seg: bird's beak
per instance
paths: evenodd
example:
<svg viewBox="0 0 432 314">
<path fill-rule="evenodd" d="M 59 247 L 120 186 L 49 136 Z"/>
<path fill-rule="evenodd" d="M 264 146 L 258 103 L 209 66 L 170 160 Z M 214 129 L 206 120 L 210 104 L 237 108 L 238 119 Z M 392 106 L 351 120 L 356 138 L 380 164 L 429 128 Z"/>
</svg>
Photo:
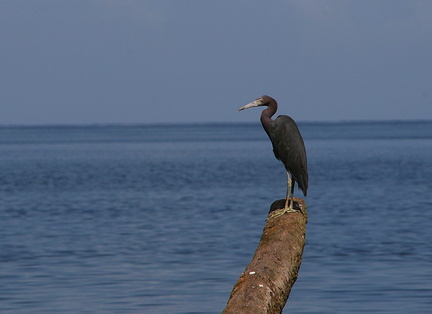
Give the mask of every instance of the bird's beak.
<svg viewBox="0 0 432 314">
<path fill-rule="evenodd" d="M 264 99 L 260 98 L 256 100 L 238 109 L 238 111 L 242 111 L 242 110 L 254 107 L 261 106 L 263 105 L 263 100 Z"/>
</svg>

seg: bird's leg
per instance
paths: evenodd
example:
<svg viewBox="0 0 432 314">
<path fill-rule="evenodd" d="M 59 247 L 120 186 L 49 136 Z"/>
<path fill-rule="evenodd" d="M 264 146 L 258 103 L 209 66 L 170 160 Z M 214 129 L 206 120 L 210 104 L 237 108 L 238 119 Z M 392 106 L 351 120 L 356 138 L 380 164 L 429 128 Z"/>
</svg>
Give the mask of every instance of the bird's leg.
<svg viewBox="0 0 432 314">
<path fill-rule="evenodd" d="M 293 197 L 293 192 L 294 186 L 292 180 L 291 175 L 287 170 L 287 191 L 284 208 L 275 210 L 270 214 L 269 218 L 276 218 L 283 215 L 283 214 L 291 212 L 298 212 L 298 210 L 294 209 L 293 206 L 294 202 Z"/>
<path fill-rule="evenodd" d="M 292 180 L 291 175 L 287 170 L 287 192 L 286 197 L 285 204 L 284 208 L 286 209 L 291 208 L 292 210 L 293 206 L 292 191 Z M 290 203 L 290 206 L 288 206 L 288 203 Z"/>
</svg>

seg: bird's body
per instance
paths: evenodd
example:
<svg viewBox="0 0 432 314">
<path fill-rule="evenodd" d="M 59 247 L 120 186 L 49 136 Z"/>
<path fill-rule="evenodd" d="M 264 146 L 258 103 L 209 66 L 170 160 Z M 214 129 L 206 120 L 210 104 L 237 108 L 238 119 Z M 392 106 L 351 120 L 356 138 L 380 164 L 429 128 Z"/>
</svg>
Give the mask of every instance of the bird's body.
<svg viewBox="0 0 432 314">
<path fill-rule="evenodd" d="M 239 111 L 245 109 L 258 106 L 269 106 L 261 113 L 261 122 L 272 143 L 274 156 L 283 163 L 287 172 L 288 180 L 288 185 L 285 206 L 285 212 L 293 211 L 293 194 L 296 181 L 305 196 L 307 195 L 308 183 L 308 179 L 307 160 L 305 146 L 299 130 L 296 124 L 292 118 L 282 114 L 272 121 L 271 117 L 277 112 L 277 102 L 272 98 L 268 96 L 263 96 L 239 109 Z M 289 200 L 291 204 L 288 206 Z"/>
<path fill-rule="evenodd" d="M 273 151 L 276 158 L 284 164 L 286 171 L 289 171 L 293 177 L 293 187 L 296 181 L 299 187 L 303 192 L 304 196 L 307 196 L 308 182 L 307 161 L 305 148 L 303 140 L 296 124 L 291 117 L 285 115 L 281 115 L 272 121 L 270 131 L 268 134 L 273 146 Z"/>
</svg>

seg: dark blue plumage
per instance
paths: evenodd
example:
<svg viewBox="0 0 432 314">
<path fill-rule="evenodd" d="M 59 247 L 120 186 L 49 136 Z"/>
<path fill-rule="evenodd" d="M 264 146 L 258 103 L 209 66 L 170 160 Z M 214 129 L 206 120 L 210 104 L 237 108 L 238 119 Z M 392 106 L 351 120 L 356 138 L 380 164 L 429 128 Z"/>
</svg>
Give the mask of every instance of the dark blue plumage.
<svg viewBox="0 0 432 314">
<path fill-rule="evenodd" d="M 268 108 L 264 110 L 261 115 L 261 122 L 272 143 L 275 157 L 283 163 L 287 172 L 288 180 L 288 187 L 285 208 L 290 212 L 293 208 L 293 194 L 296 181 L 305 196 L 307 195 L 308 183 L 307 157 L 304 142 L 299 130 L 295 122 L 291 117 L 284 115 L 279 116 L 274 120 L 270 119 L 277 112 L 277 102 L 272 98 L 268 96 L 262 96 L 256 100 L 240 108 L 239 111 L 253 107 L 262 106 L 267 106 Z M 290 206 L 288 207 L 289 200 L 291 200 Z"/>
<path fill-rule="evenodd" d="M 285 169 L 291 173 L 293 177 L 293 189 L 295 182 L 297 182 L 304 195 L 307 196 L 308 182 L 308 177 L 306 151 L 303 140 L 297 125 L 291 117 L 285 115 L 281 115 L 272 121 L 269 128 L 270 130 L 268 134 L 273 146 L 273 150 L 275 157 L 283 163 L 285 167 Z"/>
</svg>

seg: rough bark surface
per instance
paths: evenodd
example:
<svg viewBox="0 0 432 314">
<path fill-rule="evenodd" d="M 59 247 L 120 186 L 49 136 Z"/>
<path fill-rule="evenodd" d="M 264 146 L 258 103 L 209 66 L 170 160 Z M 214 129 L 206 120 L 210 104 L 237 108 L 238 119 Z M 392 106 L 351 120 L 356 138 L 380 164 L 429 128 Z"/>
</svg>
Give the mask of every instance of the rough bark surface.
<svg viewBox="0 0 432 314">
<path fill-rule="evenodd" d="M 297 278 L 302 259 L 303 250 L 305 243 L 307 216 L 306 206 L 304 200 L 299 198 L 293 198 L 300 205 L 301 211 L 296 213 L 288 213 L 276 218 L 268 218 L 259 244 L 252 260 L 240 277 L 232 291 L 226 307 L 223 312 L 225 314 L 234 314 L 251 313 L 255 314 L 266 313 L 281 313 L 289 296 L 291 289 Z M 278 208 L 283 208 L 285 200 L 278 200 L 271 205 L 270 212 Z"/>
</svg>

